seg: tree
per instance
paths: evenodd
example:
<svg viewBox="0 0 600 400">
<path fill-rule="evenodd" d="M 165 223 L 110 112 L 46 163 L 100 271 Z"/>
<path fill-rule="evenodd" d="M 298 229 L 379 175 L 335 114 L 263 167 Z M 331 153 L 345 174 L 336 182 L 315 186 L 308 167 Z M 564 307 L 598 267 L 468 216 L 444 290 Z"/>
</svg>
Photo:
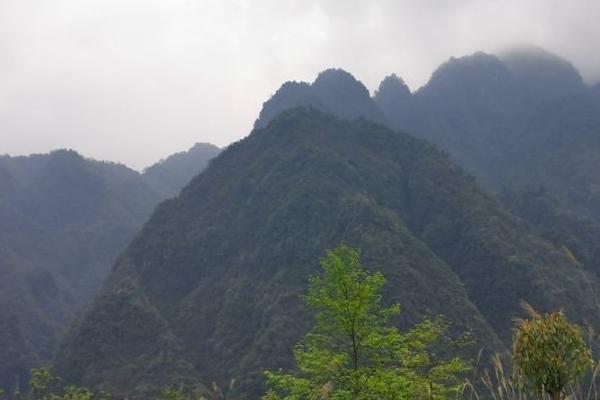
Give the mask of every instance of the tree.
<svg viewBox="0 0 600 400">
<path fill-rule="evenodd" d="M 31 398 L 37 400 L 37 399 L 44 400 L 50 398 L 50 392 L 52 388 L 56 383 L 56 379 L 53 377 L 51 369 L 47 367 L 48 368 L 31 369 L 31 376 L 29 382 L 30 392 Z"/>
<path fill-rule="evenodd" d="M 63 396 L 53 394 L 50 398 L 50 400 L 91 400 L 94 398 L 94 394 L 89 390 L 85 388 L 78 387 L 70 385 L 65 388 Z"/>
<path fill-rule="evenodd" d="M 71 385 L 63 386 L 61 379 L 54 376 L 50 368 L 31 369 L 31 377 L 29 383 L 30 391 L 28 399 L 37 400 L 77 400 L 108 399 L 111 397 L 103 392 L 98 393 L 96 396 L 88 389 Z M 60 392 L 61 394 L 54 393 L 56 391 Z"/>
<path fill-rule="evenodd" d="M 532 318 L 522 321 L 518 326 L 514 337 L 513 354 L 516 371 L 526 389 L 533 391 L 538 397 L 546 393 L 554 400 L 560 400 L 564 398 L 564 391 L 569 384 L 574 383 L 581 374 L 590 367 L 592 363 L 591 352 L 587 346 L 578 327 L 568 322 L 565 316 L 561 311 L 542 315 L 531 310 Z"/>
<path fill-rule="evenodd" d="M 379 273 L 368 274 L 361 266 L 359 251 L 342 244 L 321 259 L 322 275 L 310 278 L 306 304 L 316 312 L 316 325 L 293 350 L 298 372 L 291 374 L 267 371 L 266 376 L 270 388 L 264 398 L 269 400 L 282 399 L 290 400 L 331 398 L 336 399 L 444 399 L 460 390 L 462 385 L 457 377 L 468 370 L 467 364 L 459 359 L 431 362 L 432 347 L 445 331 L 444 325 L 437 321 L 427 320 L 402 335 L 396 327 L 390 325 L 390 319 L 401 311 L 398 305 L 383 307 L 380 293 L 386 279 Z"/>
</svg>

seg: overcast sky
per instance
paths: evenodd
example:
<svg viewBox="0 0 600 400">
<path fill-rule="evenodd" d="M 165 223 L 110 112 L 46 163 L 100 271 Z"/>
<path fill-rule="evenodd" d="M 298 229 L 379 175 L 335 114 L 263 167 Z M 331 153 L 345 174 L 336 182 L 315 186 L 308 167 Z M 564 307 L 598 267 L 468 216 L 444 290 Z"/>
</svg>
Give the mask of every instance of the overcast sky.
<svg viewBox="0 0 600 400">
<path fill-rule="evenodd" d="M 200 141 L 223 146 L 248 134 L 263 102 L 286 80 L 313 80 L 319 71 L 332 66 L 349 70 L 373 92 L 383 77 L 395 71 L 413 90 L 424 84 L 437 66 L 451 56 L 467 55 L 478 50 L 493 52 L 516 43 L 526 42 L 539 45 L 572 61 L 589 83 L 600 79 L 600 0 L 363 0 L 249 0 L 245 1 L 209 0 L 0 0 L 0 153 L 25 154 L 70 147 L 87 156 L 121 162 L 138 169 Z"/>
</svg>

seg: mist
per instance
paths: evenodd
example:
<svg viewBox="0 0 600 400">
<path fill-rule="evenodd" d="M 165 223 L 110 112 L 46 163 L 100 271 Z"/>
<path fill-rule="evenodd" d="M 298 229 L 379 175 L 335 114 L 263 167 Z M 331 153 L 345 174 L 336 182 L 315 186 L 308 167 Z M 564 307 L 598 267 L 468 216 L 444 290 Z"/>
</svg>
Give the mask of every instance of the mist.
<svg viewBox="0 0 600 400">
<path fill-rule="evenodd" d="M 527 0 L 353 1 L 280 0 L 252 1 L 135 0 L 55 0 L 49 3 L 32 0 L 4 0 L 0 2 L 0 154 L 26 154 L 70 147 L 90 157 L 121 162 L 139 170 L 174 152 L 181 151 L 196 142 L 210 142 L 222 147 L 248 134 L 263 102 L 286 80 L 313 80 L 319 71 L 331 67 L 344 67 L 373 91 L 383 77 L 393 72 L 404 78 L 413 91 L 425 83 L 435 68 L 449 57 L 467 55 L 479 50 L 494 53 L 525 43 L 537 45 L 571 61 L 590 85 L 600 79 L 600 23 L 600 2 L 589 0 Z"/>
</svg>

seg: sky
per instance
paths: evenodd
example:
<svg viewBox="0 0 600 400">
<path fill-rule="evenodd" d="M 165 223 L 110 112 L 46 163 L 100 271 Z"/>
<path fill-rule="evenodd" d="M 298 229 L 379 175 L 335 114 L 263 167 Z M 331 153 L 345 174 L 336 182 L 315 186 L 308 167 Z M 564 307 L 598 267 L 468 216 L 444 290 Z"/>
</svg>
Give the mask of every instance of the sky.
<svg viewBox="0 0 600 400">
<path fill-rule="evenodd" d="M 139 170 L 175 152 L 182 151 L 197 142 L 209 142 L 222 147 L 249 134 L 262 105 L 285 80 L 313 81 L 320 70 L 332 67 L 345 68 L 374 92 L 383 77 L 395 72 L 414 90 L 426 83 L 434 69 L 450 57 L 467 55 L 479 50 L 493 53 L 523 43 L 538 45 L 573 62 L 588 83 L 600 81 L 600 0 L 587 0 L 211 0 L 0 0 L 0 154 L 18 155 L 47 152 L 59 148 L 71 148 L 90 158 L 120 162 Z"/>
</svg>

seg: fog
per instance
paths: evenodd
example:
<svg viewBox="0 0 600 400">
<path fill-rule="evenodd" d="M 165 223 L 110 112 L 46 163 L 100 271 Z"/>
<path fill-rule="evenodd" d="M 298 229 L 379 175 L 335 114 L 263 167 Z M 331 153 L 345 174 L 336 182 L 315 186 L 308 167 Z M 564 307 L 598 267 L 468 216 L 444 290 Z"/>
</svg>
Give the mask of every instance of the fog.
<svg viewBox="0 0 600 400">
<path fill-rule="evenodd" d="M 169 154 L 189 147 L 196 142 L 209 142 L 223 146 L 248 134 L 263 102 L 286 80 L 312 80 L 321 69 L 338 66 L 351 72 L 373 91 L 384 76 L 394 72 L 403 78 L 413 90 L 424 84 L 437 66 L 451 56 L 467 55 L 478 50 L 497 52 L 515 44 L 529 43 L 543 47 L 573 62 L 589 84 L 600 80 L 600 3 L 596 0 L 417 0 L 413 1 L 295 0 L 200 1 L 191 0 L 0 0 L 0 154 L 27 154 L 65 147 L 74 149 L 90 157 L 121 162 L 139 169 Z"/>
</svg>

